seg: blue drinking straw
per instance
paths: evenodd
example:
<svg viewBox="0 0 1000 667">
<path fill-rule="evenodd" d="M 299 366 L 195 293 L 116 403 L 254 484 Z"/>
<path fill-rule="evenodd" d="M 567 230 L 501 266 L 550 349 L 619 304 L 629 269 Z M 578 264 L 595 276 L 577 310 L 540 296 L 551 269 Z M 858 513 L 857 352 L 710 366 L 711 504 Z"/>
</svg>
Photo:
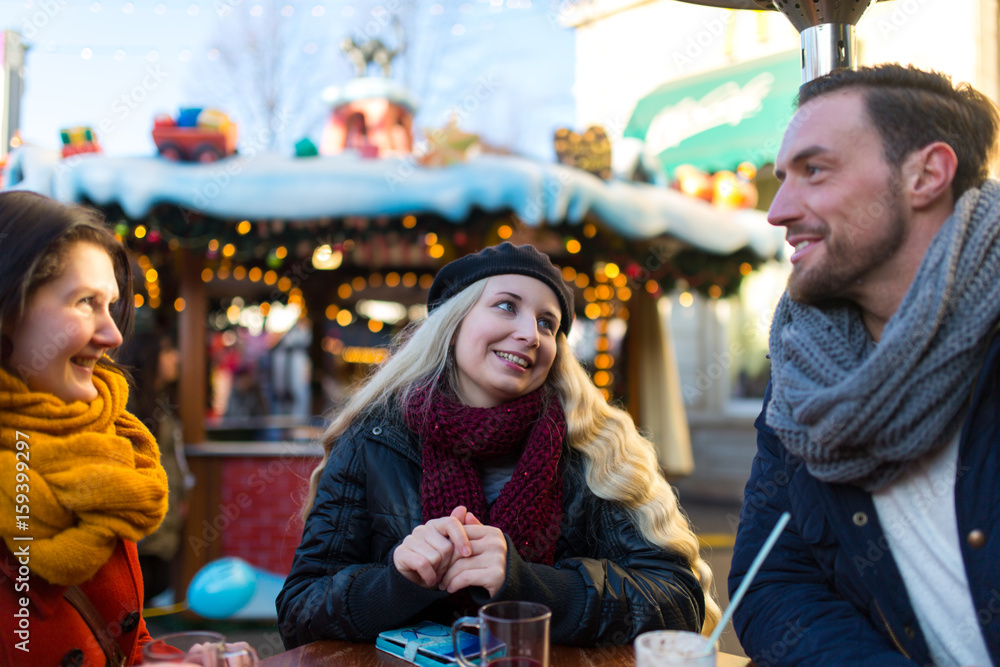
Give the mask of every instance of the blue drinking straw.
<svg viewBox="0 0 1000 667">
<path fill-rule="evenodd" d="M 790 513 L 784 512 L 780 517 L 760 551 L 752 563 L 741 584 L 732 598 L 728 607 L 708 640 L 709 646 L 715 646 L 722 632 L 762 564 L 790 519 Z"/>
</svg>

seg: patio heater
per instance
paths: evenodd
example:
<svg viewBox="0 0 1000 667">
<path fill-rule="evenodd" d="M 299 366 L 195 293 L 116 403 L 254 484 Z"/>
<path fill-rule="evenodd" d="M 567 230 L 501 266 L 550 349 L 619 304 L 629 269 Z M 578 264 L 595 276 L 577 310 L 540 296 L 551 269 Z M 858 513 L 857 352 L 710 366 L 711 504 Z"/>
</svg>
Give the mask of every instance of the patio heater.
<svg viewBox="0 0 1000 667">
<path fill-rule="evenodd" d="M 873 3 L 882 0 L 677 0 L 705 6 L 733 9 L 774 10 L 783 13 L 801 35 L 801 46 L 802 82 L 806 82 L 840 68 L 856 68 L 857 64 L 855 27 Z"/>
</svg>

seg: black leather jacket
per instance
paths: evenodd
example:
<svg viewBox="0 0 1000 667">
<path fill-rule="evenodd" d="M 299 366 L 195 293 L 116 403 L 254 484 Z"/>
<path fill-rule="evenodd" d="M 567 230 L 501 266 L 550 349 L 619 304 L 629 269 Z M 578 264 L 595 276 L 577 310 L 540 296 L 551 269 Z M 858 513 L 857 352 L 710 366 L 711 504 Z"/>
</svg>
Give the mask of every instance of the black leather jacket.
<svg viewBox="0 0 1000 667">
<path fill-rule="evenodd" d="M 351 427 L 332 448 L 290 572 L 277 599 L 280 632 L 287 649 L 321 639 L 374 641 L 379 632 L 425 619 L 449 623 L 462 614 L 446 592 L 421 587 L 404 578 L 392 564 L 392 550 L 422 522 L 420 491 L 421 468 L 419 439 L 397 420 L 384 415 L 371 417 Z M 588 645 L 626 644 L 643 631 L 666 628 L 699 631 L 704 618 L 704 595 L 696 578 L 683 557 L 646 543 L 621 504 L 597 498 L 585 484 L 580 456 L 563 451 L 564 508 L 554 567 L 523 561 L 508 538 L 507 580 L 493 600 L 481 587 L 467 589 L 477 605 L 496 600 L 527 600 L 545 604 L 552 610 L 551 639 L 555 644 Z"/>
</svg>

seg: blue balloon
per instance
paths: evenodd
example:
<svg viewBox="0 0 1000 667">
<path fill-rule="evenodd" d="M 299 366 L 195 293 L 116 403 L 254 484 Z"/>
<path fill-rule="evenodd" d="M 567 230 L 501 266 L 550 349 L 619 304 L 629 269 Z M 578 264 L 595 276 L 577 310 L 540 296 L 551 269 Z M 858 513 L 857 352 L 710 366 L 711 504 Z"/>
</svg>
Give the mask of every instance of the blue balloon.
<svg viewBox="0 0 1000 667">
<path fill-rule="evenodd" d="M 226 557 L 211 562 L 202 568 L 191 581 L 187 591 L 188 604 L 191 610 L 207 618 L 219 619 L 231 617 L 244 607 L 253 597 L 258 578 L 256 569 L 244 560 L 234 557 Z"/>
</svg>

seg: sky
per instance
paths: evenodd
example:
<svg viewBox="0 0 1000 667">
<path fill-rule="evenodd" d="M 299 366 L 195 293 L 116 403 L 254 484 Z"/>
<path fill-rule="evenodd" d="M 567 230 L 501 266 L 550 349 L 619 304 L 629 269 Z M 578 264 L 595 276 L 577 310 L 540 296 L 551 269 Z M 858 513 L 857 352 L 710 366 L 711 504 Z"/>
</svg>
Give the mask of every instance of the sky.
<svg viewBox="0 0 1000 667">
<path fill-rule="evenodd" d="M 107 155 L 147 155 L 156 151 L 149 134 L 156 114 L 175 115 L 180 107 L 215 107 L 227 112 L 245 129 L 262 126 L 250 103 L 268 78 L 252 65 L 262 61 L 281 66 L 276 78 L 281 109 L 272 148 L 287 153 L 296 141 L 307 136 L 318 145 L 326 109 L 319 97 L 326 86 L 342 84 L 355 75 L 339 47 L 345 36 L 360 41 L 375 36 L 392 48 L 403 44 L 403 53 L 394 61 L 392 78 L 407 86 L 419 101 L 415 130 L 441 127 L 454 115 L 462 130 L 479 134 L 486 142 L 541 159 L 553 159 L 552 134 L 557 127 L 574 125 L 574 34 L 558 23 L 559 0 L 382 0 L 197 0 L 130 1 L 126 0 L 0 0 L 0 28 L 17 30 L 27 44 L 21 135 L 25 143 L 58 149 L 60 128 L 89 124 Z M 262 58 L 237 57 L 227 66 L 226 54 L 246 52 L 249 40 Z M 241 134 L 241 141 L 258 140 L 261 134 Z"/>
</svg>

